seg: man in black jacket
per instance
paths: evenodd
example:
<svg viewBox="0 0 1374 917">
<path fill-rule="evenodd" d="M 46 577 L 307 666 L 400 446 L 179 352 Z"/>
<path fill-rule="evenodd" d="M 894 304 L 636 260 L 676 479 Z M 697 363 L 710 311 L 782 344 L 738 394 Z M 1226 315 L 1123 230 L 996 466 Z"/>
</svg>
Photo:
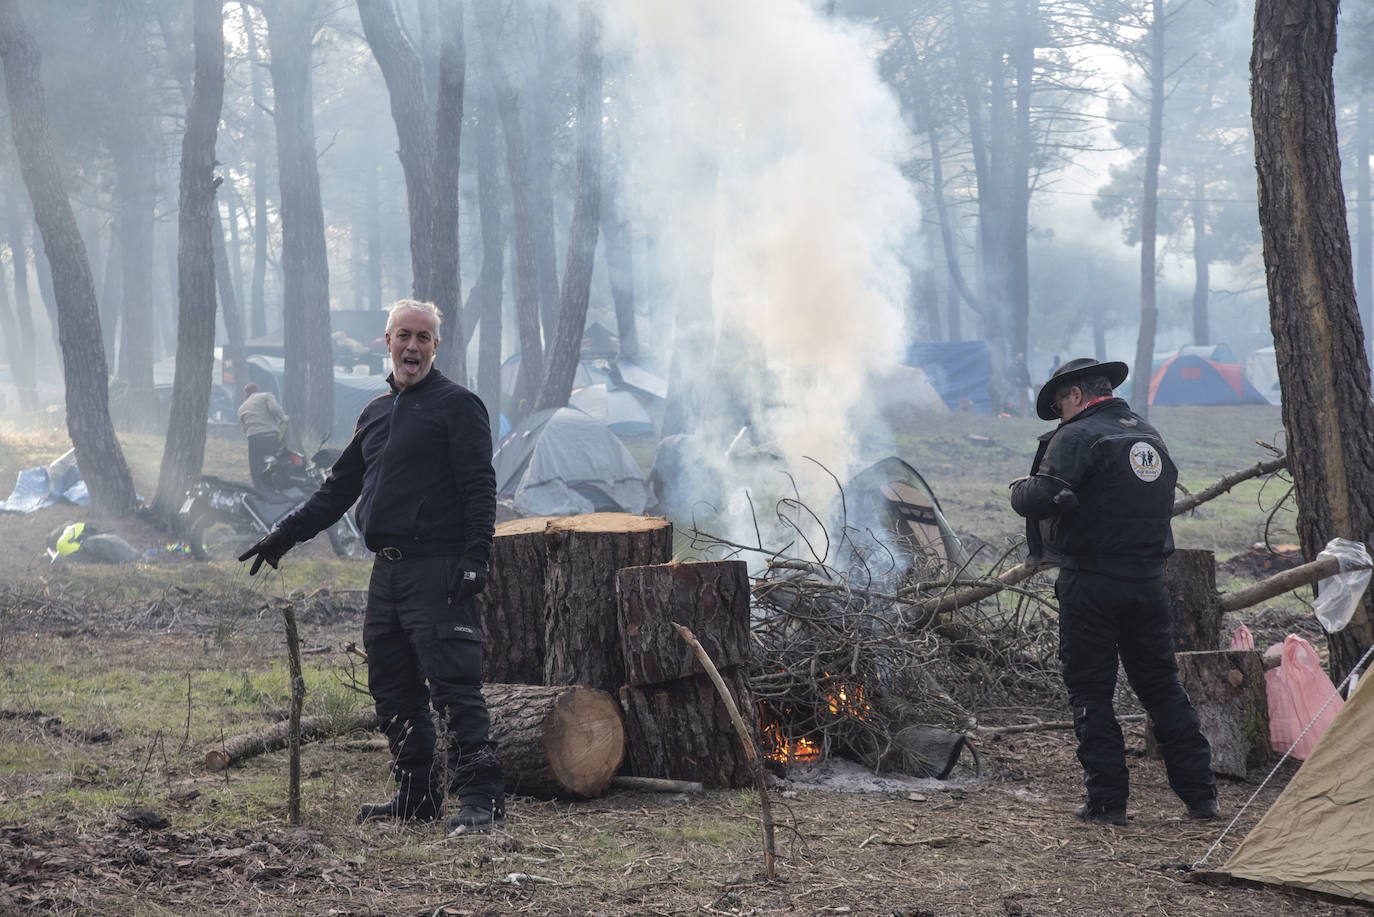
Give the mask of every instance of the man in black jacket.
<svg viewBox="0 0 1374 917">
<path fill-rule="evenodd" d="M 265 562 L 276 568 L 285 551 L 332 525 L 357 501 L 356 520 L 369 549 L 375 552 L 362 635 L 368 658 L 368 683 L 390 749 L 398 792 L 388 803 L 361 806 L 358 821 L 381 817 L 428 822 L 437 819 L 446 793 L 458 795 L 461 810 L 449 819 L 449 834 L 485 832 L 504 824 L 504 786 L 501 768 L 489 738 L 489 715 L 481 690 L 483 632 L 475 598 L 485 586 L 495 521 L 495 487 L 489 417 L 478 396 L 433 369 L 441 316 L 432 304 L 402 299 L 391 308 L 385 339 L 392 362 L 391 393 L 374 399 L 361 412 L 352 438 L 318 492 L 238 559 L 253 559 L 251 575 Z M 436 754 L 437 737 L 429 706 L 439 712 L 446 753 Z"/>
<path fill-rule="evenodd" d="M 1171 523 L 1176 470 L 1159 432 L 1111 393 L 1128 375 L 1125 363 L 1079 358 L 1057 368 L 1036 399 L 1040 419 L 1061 421 L 1056 429 L 1042 436 L 1030 474 L 1012 483 L 1012 508 L 1027 519 L 1028 564 L 1059 564 L 1056 592 L 1060 607 L 1060 661 L 1072 708 L 1080 762 L 1084 768 L 1088 800 L 1074 815 L 1098 824 L 1125 825 L 1129 786 L 1123 738 L 1113 704 L 1119 659 L 1134 691 L 1151 716 L 1171 786 L 1193 818 L 1212 818 L 1219 814 L 1209 744 L 1201 732 L 1198 717 L 1179 680 L 1164 562 L 1173 549 Z"/>
</svg>

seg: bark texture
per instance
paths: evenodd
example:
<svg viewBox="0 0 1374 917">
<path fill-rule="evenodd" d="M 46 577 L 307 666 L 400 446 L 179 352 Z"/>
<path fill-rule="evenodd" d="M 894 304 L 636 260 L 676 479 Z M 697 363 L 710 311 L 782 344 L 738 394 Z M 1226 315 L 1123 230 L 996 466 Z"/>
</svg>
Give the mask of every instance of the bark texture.
<svg viewBox="0 0 1374 917">
<path fill-rule="evenodd" d="M 615 585 L 618 571 L 626 567 L 668 563 L 672 549 L 672 525 L 664 519 L 617 513 L 601 513 L 561 518 L 549 523 L 546 534 L 548 564 L 546 577 L 544 682 L 551 685 L 584 685 L 614 692 L 625 682 L 626 670 L 619 628 Z"/>
<path fill-rule="evenodd" d="M 625 736 L 619 709 L 612 695 L 582 686 L 560 687 L 487 684 L 483 689 L 491 715 L 491 736 L 498 748 L 508 792 L 547 798 L 592 798 L 604 793 L 624 760 Z"/>
<path fill-rule="evenodd" d="M 704 674 L 646 686 L 625 685 L 620 694 L 625 713 L 628 768 L 631 775 L 697 781 L 711 788 L 753 786 L 754 776 L 750 759 L 710 678 Z M 753 702 L 746 673 L 742 667 L 724 668 L 719 673 L 734 697 L 756 744 L 756 706 Z"/>
<path fill-rule="evenodd" d="M 658 684 L 706 673 L 693 652 L 674 629 L 673 623 L 684 625 L 696 635 L 708 655 L 718 667 L 729 668 L 744 664 L 750 656 L 749 602 L 750 592 L 747 567 L 743 561 L 729 560 L 693 563 L 674 563 L 623 568 L 617 574 L 616 588 L 628 683 L 633 686 Z"/>
<path fill-rule="evenodd" d="M 544 531 L 550 520 L 547 516 L 513 520 L 497 524 L 487 587 L 477 599 L 486 641 L 484 645 L 484 683 L 544 685 L 545 597 L 545 580 L 547 561 Z"/>
<path fill-rule="evenodd" d="M 1214 552 L 1203 550 L 1178 549 L 1170 556 L 1167 563 L 1166 576 L 1171 601 L 1176 652 L 1195 651 L 1209 651 L 1221 649 L 1221 617 L 1220 595 L 1216 588 Z"/>
<path fill-rule="evenodd" d="M 1355 291 L 1336 131 L 1332 65 L 1336 46 L 1337 0 L 1307 0 L 1303 3 L 1257 0 L 1251 65 L 1252 105 L 1260 215 L 1272 329 L 1283 396 L 1282 412 L 1298 508 L 1297 528 L 1305 559 L 1312 560 L 1333 536 L 1368 543 L 1374 535 L 1374 408 L 1370 401 L 1369 371 Z M 1340 681 L 1374 638 L 1368 595 L 1345 630 L 1328 637 L 1333 680 Z"/>
<path fill-rule="evenodd" d="M 1261 652 L 1256 651 L 1210 651 L 1178 653 L 1181 681 L 1199 715 L 1203 732 L 1212 748 L 1212 772 L 1244 780 L 1249 770 L 1263 767 L 1273 760 L 1270 743 L 1266 684 Z M 1156 758 L 1159 753 L 1152 729 L 1147 727 L 1147 753 Z"/>
<path fill-rule="evenodd" d="M 38 47 L 24 23 L 15 0 L 0 0 L 0 59 L 3 63 L 11 124 L 22 177 L 29 194 L 50 266 L 65 384 L 68 430 L 95 509 L 114 515 L 129 515 L 135 510 L 135 492 L 131 474 L 111 423 L 108 396 L 108 370 L 93 279 L 81 235 L 64 185 L 45 102 Z"/>
</svg>

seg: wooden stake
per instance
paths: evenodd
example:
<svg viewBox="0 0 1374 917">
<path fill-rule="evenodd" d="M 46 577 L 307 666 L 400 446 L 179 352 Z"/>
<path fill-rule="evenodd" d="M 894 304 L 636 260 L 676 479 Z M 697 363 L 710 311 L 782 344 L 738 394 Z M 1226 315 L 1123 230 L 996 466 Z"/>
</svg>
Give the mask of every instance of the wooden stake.
<svg viewBox="0 0 1374 917">
<path fill-rule="evenodd" d="M 305 692 L 305 684 L 302 670 L 299 638 L 293 603 L 288 602 L 282 606 L 286 635 L 291 683 L 291 695 L 287 733 L 289 768 L 288 791 L 288 824 L 301 825 L 300 772 L 301 716 Z"/>
</svg>

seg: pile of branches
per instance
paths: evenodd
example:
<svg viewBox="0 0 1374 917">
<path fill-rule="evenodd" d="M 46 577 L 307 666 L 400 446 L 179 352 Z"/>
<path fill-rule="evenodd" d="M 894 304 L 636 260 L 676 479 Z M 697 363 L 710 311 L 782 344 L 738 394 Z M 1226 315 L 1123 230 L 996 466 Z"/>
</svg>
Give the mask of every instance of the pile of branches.
<svg viewBox="0 0 1374 917">
<path fill-rule="evenodd" d="M 844 527 L 832 538 L 817 516 L 795 498 L 778 502 L 778 530 L 793 536 L 776 549 L 763 542 L 744 545 L 691 528 L 692 545 L 705 556 L 742 558 L 750 564 L 753 653 L 749 680 L 759 707 L 766 753 L 787 765 L 788 754 L 842 755 L 876 769 L 912 770 L 898 733 L 910 726 L 933 725 L 964 733 L 984 716 L 1000 717 L 1002 710 L 1061 709 L 1064 702 L 1057 661 L 1057 623 L 1048 585 L 1008 586 L 994 578 L 1011 565 L 1009 556 L 982 558 L 983 548 L 959 568 L 942 561 L 939 546 L 898 542 L 891 534 Z M 996 586 L 991 596 L 964 605 L 949 599 L 979 585 Z"/>
</svg>

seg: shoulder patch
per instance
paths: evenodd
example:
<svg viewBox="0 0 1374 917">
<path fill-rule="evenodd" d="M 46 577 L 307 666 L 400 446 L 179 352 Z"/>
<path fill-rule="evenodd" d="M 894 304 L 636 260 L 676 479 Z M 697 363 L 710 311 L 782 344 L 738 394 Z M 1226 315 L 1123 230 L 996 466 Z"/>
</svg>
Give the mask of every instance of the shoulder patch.
<svg viewBox="0 0 1374 917">
<path fill-rule="evenodd" d="M 1133 417 L 1124 417 L 1119 419 L 1119 423 L 1129 427 L 1134 427 L 1138 425 L 1139 421 Z"/>
<path fill-rule="evenodd" d="M 1147 482 L 1152 482 L 1159 478 L 1163 469 L 1162 459 L 1158 450 L 1148 442 L 1138 441 L 1131 446 L 1129 452 L 1129 462 L 1133 473 L 1141 480 Z"/>
</svg>

